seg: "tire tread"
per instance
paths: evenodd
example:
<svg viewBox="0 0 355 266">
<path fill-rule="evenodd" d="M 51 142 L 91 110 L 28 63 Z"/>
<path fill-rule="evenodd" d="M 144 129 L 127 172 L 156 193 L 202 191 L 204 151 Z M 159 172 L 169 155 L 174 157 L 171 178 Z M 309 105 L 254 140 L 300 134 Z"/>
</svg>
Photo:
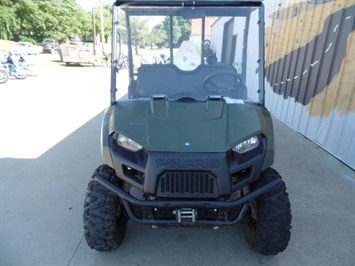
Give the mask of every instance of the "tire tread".
<svg viewBox="0 0 355 266">
<path fill-rule="evenodd" d="M 120 199 L 104 187 L 95 181 L 91 180 L 88 185 L 88 191 L 85 198 L 83 219 L 84 221 L 84 235 L 87 243 L 90 248 L 100 251 L 109 251 L 117 248 L 122 243 L 126 229 L 127 224 L 127 220 L 123 212 L 123 208 L 120 203 Z M 112 182 L 117 184 L 118 180 L 113 169 L 105 165 L 103 165 L 96 170 L 92 176 L 99 175 Z"/>
<path fill-rule="evenodd" d="M 291 233 L 291 222 L 292 218 L 291 211 L 291 207 L 285 183 L 282 181 L 265 194 L 256 199 L 257 209 L 257 218 L 258 216 L 255 232 L 251 233 L 252 237 L 248 239 L 251 245 L 254 250 L 265 255 L 275 255 L 285 250 L 290 239 Z M 277 171 L 271 168 L 267 168 L 261 175 L 261 177 L 251 188 L 255 189 L 265 184 L 280 177 Z"/>
</svg>

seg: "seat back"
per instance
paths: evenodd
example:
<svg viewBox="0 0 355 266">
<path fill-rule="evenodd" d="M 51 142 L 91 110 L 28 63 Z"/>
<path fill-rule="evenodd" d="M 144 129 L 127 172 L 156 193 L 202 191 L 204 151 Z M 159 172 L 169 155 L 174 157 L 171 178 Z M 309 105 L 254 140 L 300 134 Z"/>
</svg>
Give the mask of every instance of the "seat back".
<svg viewBox="0 0 355 266">
<path fill-rule="evenodd" d="M 172 64 L 144 64 L 138 69 L 136 85 L 135 91 L 132 98 L 148 98 L 153 95 L 166 95 L 172 98 L 177 98 L 185 96 L 191 96 L 198 99 L 205 99 L 210 93 L 204 89 L 204 82 L 207 76 L 208 76 L 215 72 L 223 70 L 228 71 L 236 71 L 233 66 L 221 64 L 209 65 L 201 65 L 194 70 L 190 71 L 185 71 L 181 70 L 176 66 Z M 224 82 L 233 82 L 231 78 L 220 79 Z"/>
</svg>

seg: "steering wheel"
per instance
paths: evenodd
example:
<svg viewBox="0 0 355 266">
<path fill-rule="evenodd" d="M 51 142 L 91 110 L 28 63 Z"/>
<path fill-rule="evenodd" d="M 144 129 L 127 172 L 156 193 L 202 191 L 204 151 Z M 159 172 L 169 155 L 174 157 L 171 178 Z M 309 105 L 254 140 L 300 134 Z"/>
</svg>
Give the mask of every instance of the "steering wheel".
<svg viewBox="0 0 355 266">
<path fill-rule="evenodd" d="M 204 89 L 209 92 L 212 93 L 220 94 L 224 96 L 228 96 L 229 92 L 233 91 L 244 90 L 246 91 L 246 86 L 243 81 L 240 75 L 237 73 L 233 71 L 229 70 L 220 70 L 222 71 L 217 71 L 212 73 L 205 77 L 203 84 Z M 217 82 L 213 80 L 213 78 L 219 76 L 230 76 L 234 78 L 234 81 L 232 85 L 228 84 L 227 86 L 227 82 L 221 82 L 217 83 Z M 228 95 L 223 95 L 226 94 Z"/>
</svg>

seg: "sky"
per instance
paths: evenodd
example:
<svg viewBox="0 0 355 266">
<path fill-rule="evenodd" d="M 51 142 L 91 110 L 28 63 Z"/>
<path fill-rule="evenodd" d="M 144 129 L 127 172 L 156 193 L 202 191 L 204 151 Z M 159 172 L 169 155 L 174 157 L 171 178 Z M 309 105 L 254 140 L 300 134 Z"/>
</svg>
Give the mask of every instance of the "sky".
<svg viewBox="0 0 355 266">
<path fill-rule="evenodd" d="M 86 11 L 91 11 L 93 6 L 99 6 L 99 0 L 76 0 L 77 3 Z M 102 4 L 104 5 L 107 4 L 111 4 L 115 1 L 113 0 L 102 0 Z"/>
<path fill-rule="evenodd" d="M 75 0 L 84 10 L 88 12 L 92 10 L 92 8 L 94 5 L 98 7 L 99 5 L 99 0 Z M 163 19 L 162 17 L 156 17 L 155 19 L 151 18 L 149 22 L 149 27 L 152 28 L 157 24 L 161 23 Z M 111 4 L 115 1 L 113 0 L 102 0 L 102 3 L 103 5 L 107 4 Z"/>
</svg>

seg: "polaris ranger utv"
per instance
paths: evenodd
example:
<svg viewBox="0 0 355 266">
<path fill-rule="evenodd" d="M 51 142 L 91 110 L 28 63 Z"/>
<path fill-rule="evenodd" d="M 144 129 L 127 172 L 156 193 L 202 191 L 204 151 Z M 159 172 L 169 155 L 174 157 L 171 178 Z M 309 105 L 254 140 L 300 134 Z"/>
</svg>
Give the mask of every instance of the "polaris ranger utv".
<svg viewBox="0 0 355 266">
<path fill-rule="evenodd" d="M 255 251 L 271 256 L 284 251 L 290 238 L 291 220 L 290 205 L 285 185 L 278 173 L 271 168 L 274 158 L 274 140 L 271 116 L 264 106 L 264 14 L 262 2 L 253 0 L 191 1 L 165 0 L 145 1 L 139 0 L 123 1 L 117 0 L 113 6 L 112 66 L 111 73 L 111 104 L 105 112 L 101 132 L 101 151 L 104 164 L 96 169 L 88 186 L 84 207 L 84 227 L 87 244 L 98 251 L 107 251 L 117 248 L 123 240 L 128 220 L 157 227 L 209 227 L 213 228 L 240 223 L 244 226 L 247 239 Z M 118 66 L 124 47 L 128 55 L 128 69 L 118 72 Z M 160 38 L 151 45 L 142 45 L 144 34 L 159 34 Z M 126 97 L 118 98 L 116 93 L 127 80 L 128 92 Z"/>
</svg>

